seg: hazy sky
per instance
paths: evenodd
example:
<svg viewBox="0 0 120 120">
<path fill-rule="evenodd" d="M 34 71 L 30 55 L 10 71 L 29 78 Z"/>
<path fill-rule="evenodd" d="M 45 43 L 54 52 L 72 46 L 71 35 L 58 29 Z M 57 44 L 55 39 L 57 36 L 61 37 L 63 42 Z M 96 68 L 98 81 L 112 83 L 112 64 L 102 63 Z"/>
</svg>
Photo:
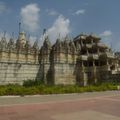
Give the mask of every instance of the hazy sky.
<svg viewBox="0 0 120 120">
<path fill-rule="evenodd" d="M 3 34 L 3 31 L 7 31 L 7 35 L 8 39 L 13 31 L 17 37 L 18 33 L 18 23 L 20 22 L 22 23 L 21 28 L 23 30 L 29 35 L 30 33 L 32 39 L 40 38 L 44 28 L 46 28 L 50 37 L 51 41 L 54 42 L 56 38 L 59 34 L 60 32 L 61 37 L 67 36 L 65 35 L 68 34 L 72 37 L 74 37 L 82 32 L 85 33 L 89 34 L 90 33 L 94 33 L 102 37 L 102 41 L 106 43 L 111 46 L 112 46 L 113 49 L 120 50 L 120 0 L 0 0 L 0 36 L 4 35 Z"/>
</svg>

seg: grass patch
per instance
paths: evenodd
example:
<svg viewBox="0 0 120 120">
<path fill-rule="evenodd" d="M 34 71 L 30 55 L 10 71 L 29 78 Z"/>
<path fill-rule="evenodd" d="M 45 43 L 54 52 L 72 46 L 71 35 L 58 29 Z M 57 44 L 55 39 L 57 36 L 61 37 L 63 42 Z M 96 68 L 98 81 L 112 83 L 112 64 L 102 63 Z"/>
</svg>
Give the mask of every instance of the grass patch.
<svg viewBox="0 0 120 120">
<path fill-rule="evenodd" d="M 98 85 L 90 85 L 85 87 L 81 87 L 77 85 L 68 85 L 64 86 L 62 85 L 50 86 L 38 83 L 34 83 L 34 85 L 32 82 L 32 86 L 29 82 L 27 84 L 19 85 L 15 84 L 17 85 L 8 84 L 10 85 L 1 85 L 0 88 L 0 96 L 7 95 L 18 95 L 22 96 L 27 95 L 45 94 L 58 94 L 73 93 L 78 93 L 89 92 L 102 91 L 113 90 L 117 90 L 117 86 L 120 85 L 120 84 L 106 83 Z"/>
</svg>

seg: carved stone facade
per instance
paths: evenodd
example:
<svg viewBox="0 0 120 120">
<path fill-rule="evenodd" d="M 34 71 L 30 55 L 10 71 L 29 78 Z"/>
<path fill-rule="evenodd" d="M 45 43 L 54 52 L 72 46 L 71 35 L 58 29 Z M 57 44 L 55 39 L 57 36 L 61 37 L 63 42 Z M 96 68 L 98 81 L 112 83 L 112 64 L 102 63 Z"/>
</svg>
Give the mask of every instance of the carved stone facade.
<svg viewBox="0 0 120 120">
<path fill-rule="evenodd" d="M 37 79 L 41 79 L 40 78 L 38 75 L 39 67 L 39 63 L 38 58 L 39 48 L 36 40 L 32 47 L 31 44 L 30 46 L 29 40 L 27 40 L 24 32 L 21 32 L 18 37 L 17 41 L 15 42 L 12 37 L 7 43 L 6 37 L 3 37 L 0 42 L 0 84 L 16 83 L 21 84 L 22 84 L 24 80 L 33 79 L 33 80 Z"/>
<path fill-rule="evenodd" d="M 120 81 L 120 60 L 114 54 L 110 48 L 100 42 L 100 38 L 94 35 L 89 35 L 81 34 L 72 40 L 67 37 L 63 38 L 65 39 L 60 40 L 60 38 L 57 39 L 55 44 L 51 46 L 48 36 L 45 40 L 43 45 L 40 50 L 39 61 L 40 59 L 40 65 L 43 66 L 44 70 L 43 69 L 44 72 L 43 77 L 46 84 L 77 84 L 83 86 L 89 85 L 90 84 L 94 84 L 98 82 L 109 81 L 115 79 Z"/>
<path fill-rule="evenodd" d="M 29 40 L 26 39 L 24 31 L 23 33 L 22 31 L 19 35 L 17 40 L 15 44 L 15 40 L 14 42 L 13 38 L 9 38 L 11 39 L 7 42 L 6 38 L 4 37 L 1 39 L 0 44 L 0 61 L 3 62 L 10 62 L 25 63 L 31 63 L 35 64 L 38 63 L 38 56 L 39 48 L 37 43 L 36 42 L 38 41 L 35 41 L 34 45 L 32 46 L 30 45 Z"/>
<path fill-rule="evenodd" d="M 15 42 L 12 37 L 8 42 L 7 42 L 5 37 L 2 38 L 0 42 L 0 84 L 17 83 L 22 84 L 24 80 L 29 80 L 27 79 L 36 80 L 43 80 L 45 84 L 65 84 L 63 85 L 70 84 L 77 84 L 83 86 L 96 83 L 99 82 L 109 81 L 114 79 L 118 81 L 120 81 L 120 56 L 114 54 L 110 48 L 100 42 L 100 38 L 95 36 L 95 35 L 90 34 L 92 35 L 81 34 L 74 38 L 75 39 L 70 39 L 67 35 L 66 37 L 62 39 L 58 38 L 55 43 L 56 44 L 51 44 L 48 36 L 46 34 L 44 42 L 43 45 L 39 50 L 38 41 L 36 41 L 32 46 L 30 43 L 29 39 L 26 39 L 25 33 L 21 32 L 20 34 L 19 32 L 18 40 Z"/>
</svg>

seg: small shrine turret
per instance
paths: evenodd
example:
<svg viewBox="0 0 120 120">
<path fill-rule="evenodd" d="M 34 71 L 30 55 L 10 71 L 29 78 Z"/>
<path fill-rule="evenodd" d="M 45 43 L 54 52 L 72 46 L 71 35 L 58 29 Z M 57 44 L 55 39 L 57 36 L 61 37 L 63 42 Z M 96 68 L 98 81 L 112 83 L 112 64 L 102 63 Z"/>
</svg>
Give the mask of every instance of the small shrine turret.
<svg viewBox="0 0 120 120">
<path fill-rule="evenodd" d="M 69 46 L 70 44 L 70 51 L 73 55 L 74 54 L 76 53 L 76 49 L 75 45 L 73 41 L 70 41 Z"/>
<path fill-rule="evenodd" d="M 70 49 L 69 42 L 70 42 L 68 37 L 67 35 L 64 39 L 64 48 L 65 54 L 69 54 L 70 53 Z"/>
<path fill-rule="evenodd" d="M 11 50 L 15 49 L 15 45 L 14 40 L 15 39 L 11 38 L 10 39 L 7 46 L 8 46 L 8 49 Z"/>
<path fill-rule="evenodd" d="M 27 40 L 26 41 L 26 36 L 24 32 L 20 32 L 16 43 L 16 47 L 19 49 L 20 49 L 24 48 Z"/>
<path fill-rule="evenodd" d="M 36 40 L 33 45 L 33 47 L 32 45 L 33 50 L 38 51 L 39 50 L 38 41 L 39 40 Z"/>
<path fill-rule="evenodd" d="M 1 42 L 0 40 L 0 45 L 1 49 L 5 50 L 6 48 L 7 50 L 7 42 L 6 37 L 2 37 Z"/>
<path fill-rule="evenodd" d="M 44 39 L 43 45 L 40 50 L 40 55 L 39 60 L 41 64 L 42 61 L 46 63 L 47 62 L 49 62 L 50 57 L 49 59 L 51 50 L 51 44 L 48 36 L 45 36 L 45 41 Z"/>
<path fill-rule="evenodd" d="M 61 52 L 63 49 L 62 40 L 61 42 L 60 38 L 57 38 L 56 42 L 53 46 L 53 51 L 56 52 Z"/>
</svg>

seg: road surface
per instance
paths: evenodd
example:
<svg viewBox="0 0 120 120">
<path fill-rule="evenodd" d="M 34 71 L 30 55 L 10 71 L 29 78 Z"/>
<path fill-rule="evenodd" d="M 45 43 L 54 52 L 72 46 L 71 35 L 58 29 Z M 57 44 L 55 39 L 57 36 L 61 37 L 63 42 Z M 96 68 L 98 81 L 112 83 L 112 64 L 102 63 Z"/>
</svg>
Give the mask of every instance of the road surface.
<svg viewBox="0 0 120 120">
<path fill-rule="evenodd" d="M 109 91 L 105 92 L 97 92 L 85 93 L 77 94 L 49 95 L 45 95 L 27 96 L 22 97 L 16 96 L 1 96 L 0 99 L 0 120 L 120 120 L 120 91 Z"/>
</svg>

